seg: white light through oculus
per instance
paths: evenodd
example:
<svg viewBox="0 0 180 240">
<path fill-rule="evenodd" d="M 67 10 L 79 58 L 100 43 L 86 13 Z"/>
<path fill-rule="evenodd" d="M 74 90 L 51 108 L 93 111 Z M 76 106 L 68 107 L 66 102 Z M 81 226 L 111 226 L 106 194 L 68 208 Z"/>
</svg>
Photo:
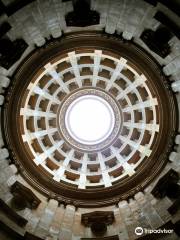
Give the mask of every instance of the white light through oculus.
<svg viewBox="0 0 180 240">
<path fill-rule="evenodd" d="M 105 140 L 111 133 L 113 129 L 115 120 L 113 111 L 110 105 L 107 101 L 100 97 L 93 95 L 87 95 L 80 97 L 71 103 L 66 112 L 65 121 L 66 127 L 70 135 L 77 141 L 81 143 L 91 145 L 96 144 Z"/>
</svg>

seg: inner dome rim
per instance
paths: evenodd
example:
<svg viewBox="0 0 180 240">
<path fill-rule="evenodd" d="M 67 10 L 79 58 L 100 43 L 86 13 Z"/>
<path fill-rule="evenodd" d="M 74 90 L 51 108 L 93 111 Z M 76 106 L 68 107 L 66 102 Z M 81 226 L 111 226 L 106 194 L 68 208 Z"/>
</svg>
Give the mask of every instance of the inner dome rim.
<svg viewBox="0 0 180 240">
<path fill-rule="evenodd" d="M 65 97 L 61 105 L 58 110 L 58 115 L 62 119 L 58 119 L 57 125 L 58 125 L 60 135 L 63 137 L 67 144 L 71 146 L 75 149 L 81 152 L 94 153 L 101 151 L 104 149 L 108 148 L 108 146 L 112 144 L 120 133 L 122 128 L 123 118 L 121 108 L 118 103 L 112 95 L 102 89 L 98 88 L 90 87 L 83 87 L 81 88 L 77 90 L 77 89 Z M 115 118 L 114 127 L 111 133 L 108 138 L 101 142 L 97 144 L 89 145 L 81 143 L 76 142 L 69 134 L 66 128 L 65 124 L 65 120 L 64 118 L 66 110 L 68 107 L 73 101 L 73 100 L 78 98 L 78 97 L 87 95 L 88 94 L 102 97 L 105 101 L 107 101 L 113 110 L 113 111 Z"/>
</svg>

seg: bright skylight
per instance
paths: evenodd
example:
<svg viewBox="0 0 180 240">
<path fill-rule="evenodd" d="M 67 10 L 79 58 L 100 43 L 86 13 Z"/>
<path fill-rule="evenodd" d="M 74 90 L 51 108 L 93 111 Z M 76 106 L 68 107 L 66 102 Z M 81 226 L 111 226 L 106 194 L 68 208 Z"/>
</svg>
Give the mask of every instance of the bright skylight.
<svg viewBox="0 0 180 240">
<path fill-rule="evenodd" d="M 79 98 L 72 102 L 68 108 L 66 113 L 65 120 L 66 126 L 69 133 L 75 140 L 81 143 L 91 145 L 96 144 L 106 139 L 111 133 L 113 129 L 114 125 L 114 114 L 112 109 L 109 103 L 100 97 L 93 95 L 86 95 Z"/>
</svg>

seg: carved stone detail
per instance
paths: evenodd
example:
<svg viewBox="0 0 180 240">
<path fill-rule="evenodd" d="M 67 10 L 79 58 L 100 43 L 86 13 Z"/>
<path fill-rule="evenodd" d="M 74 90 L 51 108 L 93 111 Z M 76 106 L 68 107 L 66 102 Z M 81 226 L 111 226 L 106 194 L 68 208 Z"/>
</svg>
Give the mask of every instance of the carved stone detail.
<svg viewBox="0 0 180 240">
<path fill-rule="evenodd" d="M 31 209 L 36 209 L 40 203 L 41 202 L 31 190 L 20 183 L 21 182 L 16 181 L 11 187 L 11 192 L 13 195 L 14 196 L 12 200 L 12 207 L 16 208 L 21 210 L 26 208 L 27 207 Z"/>
<path fill-rule="evenodd" d="M 86 213 L 88 214 L 83 214 L 81 219 L 82 225 L 83 223 L 86 227 L 90 227 L 92 231 L 95 235 L 104 235 L 104 234 L 107 230 L 107 226 L 112 224 L 114 221 L 114 213 L 111 211 L 94 211 L 96 212 Z"/>
</svg>

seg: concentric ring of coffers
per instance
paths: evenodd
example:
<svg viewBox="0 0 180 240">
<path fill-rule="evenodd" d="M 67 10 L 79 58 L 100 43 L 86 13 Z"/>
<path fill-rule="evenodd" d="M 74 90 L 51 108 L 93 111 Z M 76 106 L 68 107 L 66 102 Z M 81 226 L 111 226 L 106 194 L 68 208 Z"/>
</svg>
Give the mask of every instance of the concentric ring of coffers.
<svg viewBox="0 0 180 240">
<path fill-rule="evenodd" d="M 108 54 L 104 54 L 102 50 L 96 49 L 91 52 L 84 51 L 80 53 L 72 52 L 68 52 L 66 57 L 52 64 L 48 63 L 44 66 L 44 70 L 34 83 L 31 82 L 28 87 L 29 93 L 26 98 L 26 104 L 20 109 L 20 114 L 23 118 L 24 122 L 24 133 L 22 136 L 23 140 L 28 146 L 34 157 L 32 161 L 41 166 L 52 175 L 54 180 L 67 182 L 82 188 L 93 186 L 109 187 L 114 182 L 127 175 L 130 176 L 134 174 L 138 166 L 146 157 L 150 156 L 152 144 L 159 130 L 158 114 L 157 110 L 158 106 L 157 98 L 153 96 L 147 84 L 147 79 L 144 74 L 140 74 L 129 65 L 126 59 L 120 56 L 114 57 Z M 106 139 L 99 144 L 91 145 L 81 144 L 69 135 L 64 120 L 67 108 L 76 98 L 93 92 L 97 96 L 101 96 L 109 102 L 114 112 L 116 121 L 112 134 Z M 122 131 L 120 131 L 121 127 L 121 118 L 120 109 L 122 109 L 123 115 Z M 80 159 L 75 156 L 78 151 L 82 151 L 82 155 Z M 66 64 L 70 66 L 60 71 L 59 68 Z M 85 88 L 86 84 L 85 80 L 89 80 L 88 86 L 95 88 Z M 44 78 L 50 77 L 48 80 L 43 87 Z M 88 153 L 94 153 L 94 157 L 93 161 Z M 101 80 L 104 85 L 103 87 L 97 85 Z M 72 75 L 66 81 L 66 74 Z M 60 108 L 60 112 L 53 110 L 53 108 Z M 136 162 L 131 162 L 135 155 L 136 157 Z M 36 98 L 36 104 L 32 104 L 33 99 Z M 62 156 L 60 161 L 58 161 L 58 154 Z M 34 128 L 29 127 L 31 120 Z M 60 139 L 54 139 L 56 133 Z M 58 96 L 64 94 L 63 100 Z M 99 68 L 96 62 L 99 57 Z M 45 126 L 40 122 L 45 120 Z M 72 83 L 74 87 L 71 90 Z M 68 99 L 64 100 L 65 96 Z M 47 106 L 44 103 L 46 100 Z M 67 146 L 64 150 L 64 145 Z"/>
<path fill-rule="evenodd" d="M 126 44 L 115 38 L 110 39 L 105 36 L 93 34 L 85 35 L 80 33 L 75 36 L 65 37 L 64 42 L 56 42 L 32 55 L 24 64 L 28 66 L 29 62 L 33 63 L 34 72 L 27 78 L 26 87 L 19 89 L 21 97 L 15 111 L 16 122 L 22 125 L 17 130 L 23 153 L 25 153 L 27 162 L 23 162 L 20 156 L 18 158 L 22 165 L 32 167 L 30 175 L 33 176 L 33 171 L 39 170 L 36 186 L 43 192 L 49 187 L 59 196 L 58 192 L 66 198 L 73 193 L 92 194 L 89 198 L 93 200 L 93 189 L 97 189 L 96 200 L 101 197 L 101 191 L 111 189 L 111 193 L 105 191 L 103 197 L 105 199 L 119 194 L 127 196 L 127 191 L 131 194 L 135 192 L 140 181 L 142 187 L 155 176 L 166 160 L 161 155 L 161 149 L 167 146 L 168 142 L 176 123 L 176 119 L 174 111 L 175 107 L 171 93 L 167 91 L 164 84 L 165 80 L 162 81 L 159 69 L 145 53 L 135 46 Z M 105 140 L 96 145 L 81 144 L 68 134 L 68 130 L 64 120 L 68 107 L 78 97 L 86 95 L 88 91 L 95 96 L 101 95 L 111 106 L 114 112 L 115 120 L 113 131 Z M 36 56 L 43 59 L 38 68 L 33 62 Z M 88 195 L 79 194 L 78 198 L 84 198 L 88 199 Z M 162 130 L 168 138 L 161 140 Z M 19 146 L 13 143 L 17 156 Z M 16 78 L 22 78 L 22 71 L 17 73 Z M 45 175 L 50 181 L 43 184 Z M 165 108 L 169 108 L 169 113 L 165 112 Z M 149 175 L 147 169 L 150 165 Z M 167 103 L 162 102 L 167 98 Z M 102 198 L 99 202 L 105 202 Z M 28 175 L 28 168 L 26 174 Z"/>
</svg>

